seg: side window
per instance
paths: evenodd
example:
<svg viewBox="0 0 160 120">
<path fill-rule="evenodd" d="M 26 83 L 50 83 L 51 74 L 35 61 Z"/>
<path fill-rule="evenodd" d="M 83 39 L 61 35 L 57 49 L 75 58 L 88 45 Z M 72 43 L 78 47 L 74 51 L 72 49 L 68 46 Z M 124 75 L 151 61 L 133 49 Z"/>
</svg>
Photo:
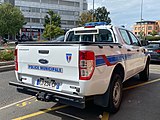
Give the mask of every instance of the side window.
<svg viewBox="0 0 160 120">
<path fill-rule="evenodd" d="M 72 30 L 67 37 L 66 41 L 79 41 L 79 35 L 74 35 L 74 32 Z"/>
<path fill-rule="evenodd" d="M 120 32 L 124 41 L 126 42 L 124 43 L 131 45 L 131 41 L 126 30 L 120 29 Z"/>
<path fill-rule="evenodd" d="M 100 29 L 99 32 L 99 34 L 95 35 L 95 41 L 98 42 L 113 42 L 113 40 L 112 35 L 110 31 L 105 29 Z"/>
<path fill-rule="evenodd" d="M 140 44 L 138 40 L 133 34 L 134 33 L 129 32 L 129 34 L 132 40 L 132 45 L 139 46 L 140 46 Z"/>
</svg>

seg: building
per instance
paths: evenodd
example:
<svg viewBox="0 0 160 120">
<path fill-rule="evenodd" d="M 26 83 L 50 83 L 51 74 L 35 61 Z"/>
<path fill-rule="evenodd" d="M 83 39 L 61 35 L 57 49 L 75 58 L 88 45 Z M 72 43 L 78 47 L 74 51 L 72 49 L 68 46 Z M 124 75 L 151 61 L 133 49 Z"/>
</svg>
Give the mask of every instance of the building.
<svg viewBox="0 0 160 120">
<path fill-rule="evenodd" d="M 14 0 L 1 0 L 1 2 L 8 2 L 15 3 L 15 6 L 21 10 L 24 16 L 27 23 L 28 24 L 24 25 L 22 30 L 21 31 L 21 35 L 24 34 L 27 36 L 33 36 L 33 38 L 38 39 L 40 39 L 43 31 L 44 29 L 43 25 L 44 23 L 44 18 L 49 10 L 53 10 L 53 11 L 61 16 L 61 28 L 65 30 L 75 27 L 78 25 L 78 21 L 80 14 L 84 11 L 88 9 L 88 5 L 86 0 Z"/>
<path fill-rule="evenodd" d="M 13 5 L 15 5 L 15 0 L 0 0 L 0 3 L 8 2 L 12 4 Z"/>
<path fill-rule="evenodd" d="M 160 36 L 160 20 L 158 21 L 147 21 L 135 22 L 137 23 L 133 26 L 134 30 L 133 28 L 133 33 L 138 36 L 141 34 L 139 33 L 143 33 L 144 36 L 148 36 L 149 35 L 154 31 L 156 31 Z"/>
</svg>

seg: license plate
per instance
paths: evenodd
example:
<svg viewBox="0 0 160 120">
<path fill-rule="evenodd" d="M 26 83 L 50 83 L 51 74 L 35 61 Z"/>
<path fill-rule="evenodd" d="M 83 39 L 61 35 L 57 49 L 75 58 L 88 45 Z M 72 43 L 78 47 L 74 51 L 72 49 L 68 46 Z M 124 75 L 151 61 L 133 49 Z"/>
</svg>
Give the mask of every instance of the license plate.
<svg viewBox="0 0 160 120">
<path fill-rule="evenodd" d="M 37 79 L 35 82 L 35 86 L 37 86 L 50 89 L 54 90 L 61 91 L 62 87 L 62 84 L 59 82 L 57 82 L 53 80 L 49 80 Z"/>
</svg>

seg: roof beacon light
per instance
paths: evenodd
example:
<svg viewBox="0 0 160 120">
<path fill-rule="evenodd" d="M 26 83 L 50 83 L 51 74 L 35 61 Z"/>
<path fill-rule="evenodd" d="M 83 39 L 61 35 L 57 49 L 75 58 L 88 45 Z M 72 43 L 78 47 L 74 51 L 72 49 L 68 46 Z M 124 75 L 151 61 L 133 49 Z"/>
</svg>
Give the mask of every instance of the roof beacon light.
<svg viewBox="0 0 160 120">
<path fill-rule="evenodd" d="M 91 28 L 96 26 L 107 25 L 107 23 L 105 22 L 90 22 L 85 24 L 85 28 Z"/>
</svg>

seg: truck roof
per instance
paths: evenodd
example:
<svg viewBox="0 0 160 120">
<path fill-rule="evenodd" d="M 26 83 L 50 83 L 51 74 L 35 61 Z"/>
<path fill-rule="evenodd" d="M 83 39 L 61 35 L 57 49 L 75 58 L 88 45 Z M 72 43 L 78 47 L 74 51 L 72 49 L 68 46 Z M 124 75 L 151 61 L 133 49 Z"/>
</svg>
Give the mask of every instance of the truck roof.
<svg viewBox="0 0 160 120">
<path fill-rule="evenodd" d="M 88 29 L 92 30 L 90 29 L 109 29 L 115 26 L 111 25 L 101 25 L 99 26 L 87 27 L 83 26 L 85 27 L 79 27 L 70 29 L 69 31 L 83 30 L 86 29 L 87 30 Z"/>
</svg>

